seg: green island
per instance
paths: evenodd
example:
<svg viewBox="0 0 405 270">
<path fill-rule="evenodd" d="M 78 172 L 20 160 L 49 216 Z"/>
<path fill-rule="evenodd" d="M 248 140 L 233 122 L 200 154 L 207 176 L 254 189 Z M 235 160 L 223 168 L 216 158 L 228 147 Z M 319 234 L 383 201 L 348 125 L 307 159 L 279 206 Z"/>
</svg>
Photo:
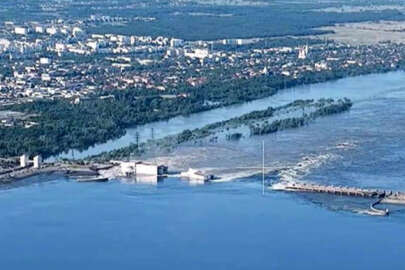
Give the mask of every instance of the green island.
<svg viewBox="0 0 405 270">
<path fill-rule="evenodd" d="M 205 140 L 211 143 L 216 143 L 222 140 L 238 140 L 244 137 L 254 136 L 272 133 L 287 129 L 298 128 L 311 123 L 317 118 L 340 113 L 347 111 L 352 107 L 352 103 L 350 99 L 344 98 L 339 100 L 329 99 L 320 99 L 316 101 L 312 99 L 304 100 L 297 100 L 286 105 L 274 108 L 270 107 L 264 110 L 255 111 L 224 121 L 213 123 L 197 129 L 191 130 L 185 130 L 177 135 L 167 136 L 161 139 L 154 140 L 150 140 L 144 143 L 130 145 L 130 146 L 97 155 L 89 158 L 89 160 L 96 161 L 106 161 L 114 159 L 126 159 L 132 157 L 139 157 L 147 153 L 151 149 L 155 150 L 159 149 L 167 152 L 182 144 L 189 143 L 196 144 Z"/>
</svg>

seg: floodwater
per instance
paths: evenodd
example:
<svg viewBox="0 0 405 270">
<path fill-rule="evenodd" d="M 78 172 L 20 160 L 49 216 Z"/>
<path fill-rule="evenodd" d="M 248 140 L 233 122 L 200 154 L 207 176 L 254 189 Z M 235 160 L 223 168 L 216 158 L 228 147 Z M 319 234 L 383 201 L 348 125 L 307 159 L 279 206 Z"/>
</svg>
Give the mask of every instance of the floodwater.
<svg viewBox="0 0 405 270">
<path fill-rule="evenodd" d="M 343 211 L 331 211 L 318 204 L 299 198 L 293 194 L 266 192 L 263 197 L 258 179 L 251 178 L 237 181 L 196 186 L 190 186 L 186 182 L 169 178 L 157 185 L 126 184 L 115 181 L 107 183 L 77 183 L 56 177 L 52 181 L 33 184 L 0 192 L 0 214 L 1 258 L 0 265 L 2 269 L 202 269 L 375 269 L 388 266 L 402 270 L 405 264 L 402 259 L 405 249 L 405 238 L 402 231 L 405 224 L 404 213 L 396 213 L 388 218 L 364 216 Z"/>
<path fill-rule="evenodd" d="M 186 129 L 193 129 L 200 128 L 208 124 L 230 119 L 250 112 L 254 110 L 262 110 L 271 106 L 275 107 L 287 104 L 297 99 L 302 99 L 337 98 L 347 97 L 355 101 L 367 99 L 388 91 L 394 91 L 405 85 L 405 72 L 393 72 L 385 74 L 377 74 L 348 78 L 331 82 L 296 87 L 281 91 L 276 95 L 246 103 L 194 114 L 187 116 L 179 116 L 166 121 L 159 121 L 133 128 L 127 129 L 126 135 L 116 139 L 110 140 L 103 144 L 99 144 L 81 152 L 77 150 L 73 151 L 73 156 L 71 151 L 57 156 L 61 158 L 82 158 L 121 148 L 136 142 L 136 134 L 138 133 L 140 137 L 140 142 L 146 141 L 152 137 L 156 139 L 171 135 L 177 134 Z"/>
<path fill-rule="evenodd" d="M 254 109 L 261 109 L 271 105 L 280 105 L 299 98 L 348 97 L 355 101 L 350 112 L 319 119 L 307 126 L 270 135 L 242 139 L 238 142 L 181 147 L 168 157 L 173 158 L 183 155 L 174 165 L 204 168 L 228 168 L 222 181 L 199 185 L 175 178 L 168 178 L 156 184 L 143 184 L 114 180 L 107 183 L 77 183 L 57 175 L 46 175 L 24 180 L 0 189 L 0 265 L 1 269 L 283 269 L 379 269 L 387 267 L 401 269 L 405 267 L 402 257 L 405 251 L 405 238 L 402 233 L 405 223 L 405 207 L 387 205 L 392 211 L 389 217 L 376 217 L 363 214 L 370 202 L 366 200 L 350 199 L 338 196 L 288 193 L 266 189 L 263 195 L 260 175 L 243 175 L 243 167 L 259 167 L 261 163 L 261 142 L 265 142 L 265 167 L 279 169 L 266 175 L 266 182 L 282 180 L 301 180 L 319 183 L 381 188 L 405 191 L 405 128 L 405 72 L 390 73 L 358 77 L 283 91 L 274 97 L 224 109 L 203 113 L 186 118 L 180 117 L 166 123 L 156 123 L 143 127 L 145 134 L 152 125 L 157 137 L 239 115 Z"/>
</svg>

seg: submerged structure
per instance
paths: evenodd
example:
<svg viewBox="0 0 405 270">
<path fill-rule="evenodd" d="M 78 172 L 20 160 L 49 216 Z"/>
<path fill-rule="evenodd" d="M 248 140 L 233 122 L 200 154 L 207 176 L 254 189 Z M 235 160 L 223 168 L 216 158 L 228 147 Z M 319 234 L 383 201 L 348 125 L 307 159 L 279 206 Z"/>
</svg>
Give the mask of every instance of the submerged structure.
<svg viewBox="0 0 405 270">
<path fill-rule="evenodd" d="M 329 185 L 321 185 L 301 182 L 283 181 L 285 182 L 278 183 L 271 186 L 272 190 L 279 190 L 297 192 L 301 192 L 324 193 L 338 195 L 369 198 L 373 199 L 374 198 L 378 200 L 370 205 L 370 209 L 369 214 L 376 215 L 388 215 L 390 210 L 386 209 L 382 210 L 376 208 L 377 205 L 381 203 L 398 204 L 405 205 L 405 192 L 397 192 L 384 190 L 370 189 L 366 189 L 350 187 L 345 187 Z"/>
<path fill-rule="evenodd" d="M 199 170 L 194 170 L 196 169 L 189 168 L 188 171 L 182 172 L 180 176 L 183 178 L 186 178 L 192 181 L 208 181 L 213 179 L 214 177 L 213 175 L 209 174 L 207 174 Z"/>
<path fill-rule="evenodd" d="M 141 175 L 150 176 L 162 176 L 167 175 L 168 171 L 168 167 L 164 165 L 160 164 L 146 163 L 148 162 L 138 161 L 128 161 L 126 162 L 119 162 L 120 167 L 121 175 L 126 176 L 133 176 L 137 175 L 137 176 Z"/>
</svg>

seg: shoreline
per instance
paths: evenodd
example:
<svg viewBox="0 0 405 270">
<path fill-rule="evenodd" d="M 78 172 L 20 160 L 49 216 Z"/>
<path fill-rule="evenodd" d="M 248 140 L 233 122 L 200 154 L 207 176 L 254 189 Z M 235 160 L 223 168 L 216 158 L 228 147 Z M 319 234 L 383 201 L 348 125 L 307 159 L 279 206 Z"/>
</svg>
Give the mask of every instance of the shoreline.
<svg viewBox="0 0 405 270">
<path fill-rule="evenodd" d="M 376 206 L 382 204 L 405 205 L 405 192 L 352 187 L 346 187 L 319 185 L 307 182 L 292 182 L 290 183 L 281 181 L 271 185 L 267 185 L 267 189 L 275 191 L 314 193 L 323 193 L 334 196 L 343 196 L 347 197 L 377 199 L 377 201 L 369 204 L 369 210 L 362 212 L 372 216 L 385 216 L 389 215 L 389 209 L 377 209 Z M 54 164 L 35 169 L 31 167 L 15 170 L 14 173 L 8 173 L 0 174 L 0 184 L 7 185 L 22 180 L 39 175 L 43 175 L 59 173 L 63 174 L 65 177 L 74 179 L 78 182 L 104 182 L 113 179 L 122 179 L 118 174 L 105 175 L 105 171 L 114 170 L 115 166 L 109 163 L 91 164 L 86 165 L 70 164 Z M 209 182 L 217 182 L 232 181 L 232 180 L 220 178 L 219 180 L 215 179 L 209 180 Z M 251 171 L 243 177 L 256 175 L 259 173 Z M 153 179 L 151 183 L 159 182 L 159 176 L 156 176 L 156 181 Z M 138 183 L 138 175 L 134 178 Z M 234 181 L 242 177 L 237 177 L 233 179 Z M 181 179 L 177 173 L 175 177 Z M 277 170 L 270 170 L 267 174 L 271 172 Z M 140 181 L 140 183 L 145 183 L 145 181 Z"/>
<path fill-rule="evenodd" d="M 253 99 L 235 103 L 223 105 L 212 108 L 200 110 L 197 112 L 186 114 L 181 114 L 165 119 L 150 122 L 139 125 L 126 126 L 124 135 L 109 139 L 104 142 L 97 143 L 93 145 L 89 145 L 84 151 L 77 148 L 71 149 L 45 158 L 45 161 L 52 162 L 58 159 L 74 160 L 75 158 L 71 156 L 72 151 L 82 159 L 88 158 L 88 157 L 100 154 L 107 151 L 118 150 L 128 146 L 131 144 L 126 143 L 122 146 L 111 149 L 101 149 L 100 151 L 94 150 L 109 144 L 113 144 L 130 135 L 128 132 L 147 126 L 152 126 L 161 123 L 167 123 L 181 119 L 185 120 L 190 117 L 196 115 L 203 113 L 207 113 L 231 108 L 241 106 L 262 100 L 270 98 L 275 95 L 279 94 L 286 90 L 300 89 L 309 86 L 315 86 L 320 84 L 337 82 L 337 81 L 355 78 L 361 78 L 366 76 L 381 75 L 392 73 L 399 73 L 404 72 L 404 68 L 398 67 L 389 70 L 385 70 L 376 72 L 360 72 L 357 74 L 351 74 L 347 76 L 330 79 L 326 78 L 325 80 L 298 84 L 283 88 L 275 89 L 276 92 L 269 95 L 264 95 Z M 87 154 L 83 154 L 83 153 L 91 152 Z"/>
<path fill-rule="evenodd" d="M 22 168 L 15 168 L 15 170 L 6 173 L 0 174 L 0 183 L 6 184 L 11 183 L 15 181 L 23 180 L 34 176 L 41 175 L 57 173 L 61 173 L 65 175 L 74 174 L 78 176 L 85 175 L 83 176 L 94 175 L 98 175 L 97 171 L 93 171 L 90 166 L 82 166 L 81 168 L 76 165 L 72 165 L 68 166 L 65 164 L 53 164 L 51 165 L 47 164 L 37 169 L 32 167 Z"/>
</svg>

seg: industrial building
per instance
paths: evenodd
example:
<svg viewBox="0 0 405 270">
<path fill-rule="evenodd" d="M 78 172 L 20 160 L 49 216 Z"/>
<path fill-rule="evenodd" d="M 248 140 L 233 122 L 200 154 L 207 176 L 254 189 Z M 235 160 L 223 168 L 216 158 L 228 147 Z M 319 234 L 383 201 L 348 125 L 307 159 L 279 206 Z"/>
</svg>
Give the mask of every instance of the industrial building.
<svg viewBox="0 0 405 270">
<path fill-rule="evenodd" d="M 14 34 L 21 35 L 26 35 L 27 33 L 27 29 L 23 27 L 15 27 L 14 32 L 16 33 Z"/>
<path fill-rule="evenodd" d="M 153 164 L 140 161 L 130 161 L 126 162 L 120 162 L 121 175 L 126 176 L 141 175 L 146 176 L 161 176 L 166 175 L 168 171 L 168 167 L 164 165 Z"/>
<path fill-rule="evenodd" d="M 30 160 L 28 155 L 24 154 L 25 155 L 20 156 L 20 166 L 21 168 L 25 168 L 31 165 L 32 163 L 33 167 L 33 168 L 37 169 L 41 168 L 42 164 L 42 158 L 40 155 L 34 156 L 33 160 Z"/>
<path fill-rule="evenodd" d="M 130 162 L 120 162 L 120 165 L 121 175 L 126 176 L 131 176 L 136 174 L 136 162 L 134 161 Z"/>
<path fill-rule="evenodd" d="M 178 47 L 183 45 L 184 43 L 185 42 L 181 39 L 172 38 L 170 41 L 170 47 Z"/>
<path fill-rule="evenodd" d="M 163 175 L 167 174 L 168 168 L 167 166 L 154 164 L 151 163 L 139 162 L 136 165 L 136 174 L 139 175 L 150 175 L 163 176 Z"/>
</svg>

